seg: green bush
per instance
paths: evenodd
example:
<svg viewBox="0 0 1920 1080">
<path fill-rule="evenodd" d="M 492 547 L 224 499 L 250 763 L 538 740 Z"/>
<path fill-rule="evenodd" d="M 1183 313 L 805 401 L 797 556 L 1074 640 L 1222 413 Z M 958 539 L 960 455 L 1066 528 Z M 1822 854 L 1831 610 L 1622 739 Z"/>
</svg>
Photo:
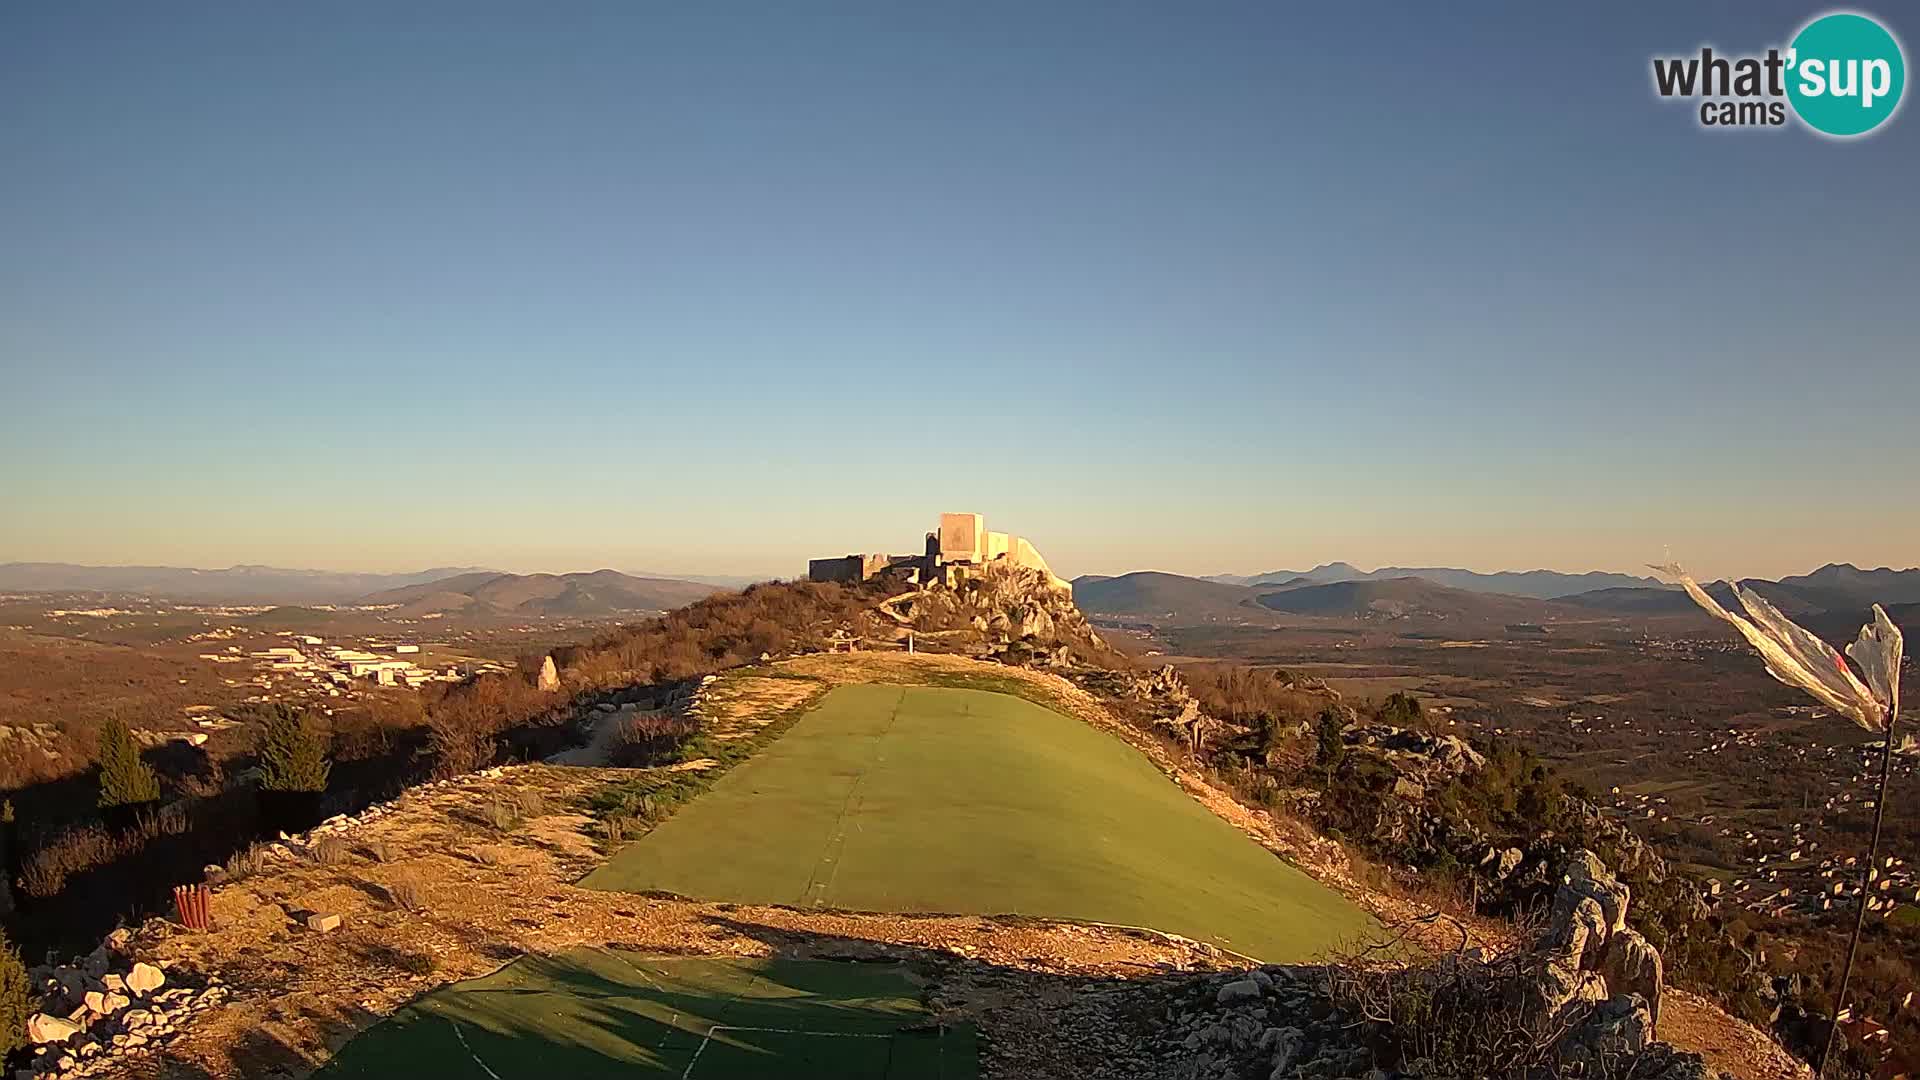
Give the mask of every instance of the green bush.
<svg viewBox="0 0 1920 1080">
<path fill-rule="evenodd" d="M 1327 785 L 1331 787 L 1333 774 L 1338 770 L 1347 755 L 1343 735 L 1347 722 L 1346 715 L 1337 707 L 1330 707 L 1322 712 L 1317 725 L 1317 744 L 1316 761 L 1325 772 Z"/>
<path fill-rule="evenodd" d="M 286 792 L 325 792 L 331 765 L 326 755 L 325 740 L 304 711 L 281 704 L 275 706 L 267 720 L 259 751 L 263 790 Z"/>
<path fill-rule="evenodd" d="M 17 950 L 0 931 L 0 1057 L 26 1046 L 26 1024 L 34 1009 L 35 995 L 26 969 Z"/>
<path fill-rule="evenodd" d="M 1377 711 L 1376 718 L 1378 722 L 1401 728 L 1417 727 L 1423 717 L 1423 710 L 1419 700 L 1407 694 L 1397 692 L 1387 697 Z"/>
<path fill-rule="evenodd" d="M 102 807 L 137 805 L 156 801 L 161 797 L 158 776 L 142 759 L 140 748 L 125 723 L 117 718 L 110 718 L 102 726 L 99 741 L 98 765 L 100 771 L 98 805 Z"/>
</svg>

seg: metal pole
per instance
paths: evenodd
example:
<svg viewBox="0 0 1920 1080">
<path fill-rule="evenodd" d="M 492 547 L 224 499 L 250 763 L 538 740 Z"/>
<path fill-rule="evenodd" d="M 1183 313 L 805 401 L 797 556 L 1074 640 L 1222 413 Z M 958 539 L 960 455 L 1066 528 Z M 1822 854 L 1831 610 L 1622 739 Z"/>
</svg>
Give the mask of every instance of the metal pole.
<svg viewBox="0 0 1920 1080">
<path fill-rule="evenodd" d="M 1878 853 L 1887 802 L 1892 760 L 1894 728 L 1897 717 L 1890 708 L 1885 733 L 1882 768 L 1866 867 L 1862 874 L 1860 895 L 1853 929 L 1834 1006 L 1834 1014 L 1816 1075 L 1819 1080 L 1825 1080 L 1841 1016 L 1846 1010 L 1850 980 L 1862 934 L 1873 879 L 1878 861 Z"/>
</svg>

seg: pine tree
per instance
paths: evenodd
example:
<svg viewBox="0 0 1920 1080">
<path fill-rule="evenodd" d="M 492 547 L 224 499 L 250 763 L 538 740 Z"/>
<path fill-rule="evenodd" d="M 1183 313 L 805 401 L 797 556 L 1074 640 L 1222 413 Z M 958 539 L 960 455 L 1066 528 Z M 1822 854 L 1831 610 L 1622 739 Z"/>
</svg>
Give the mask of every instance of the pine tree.
<svg viewBox="0 0 1920 1080">
<path fill-rule="evenodd" d="M 1328 708 L 1321 713 L 1317 728 L 1317 748 L 1316 759 L 1325 772 L 1327 787 L 1331 788 L 1333 776 L 1346 756 L 1343 732 L 1348 723 L 1345 715 L 1337 708 Z"/>
<path fill-rule="evenodd" d="M 37 998 L 30 983 L 28 972 L 17 950 L 6 937 L 4 932 L 0 932 L 0 1058 L 27 1045 L 26 1028 Z"/>
<path fill-rule="evenodd" d="M 262 788 L 269 791 L 296 792 L 323 792 L 326 788 L 331 766 L 326 754 L 325 740 L 304 711 L 277 704 L 267 721 L 260 748 L 260 763 L 263 773 Z"/>
<path fill-rule="evenodd" d="M 136 805 L 157 801 L 161 796 L 157 773 L 142 760 L 139 747 L 125 723 L 116 717 L 106 721 L 100 733 L 98 763 L 100 771 L 98 805 L 104 807 Z"/>
</svg>

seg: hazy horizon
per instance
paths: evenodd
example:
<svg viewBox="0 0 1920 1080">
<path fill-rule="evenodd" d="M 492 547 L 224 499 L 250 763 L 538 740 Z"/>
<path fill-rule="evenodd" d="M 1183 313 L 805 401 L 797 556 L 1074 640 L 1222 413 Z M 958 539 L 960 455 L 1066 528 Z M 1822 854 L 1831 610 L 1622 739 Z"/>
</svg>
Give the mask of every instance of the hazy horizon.
<svg viewBox="0 0 1920 1080">
<path fill-rule="evenodd" d="M 178 563 L 136 559 L 105 563 L 70 560 L 0 557 L 0 564 L 60 564 L 101 567 L 146 566 L 212 571 L 257 567 L 277 570 L 396 575 L 415 574 L 431 569 L 488 570 L 518 574 L 561 574 L 611 570 L 632 576 L 692 579 L 742 579 L 763 580 L 804 576 L 805 556 L 797 566 L 726 570 L 703 567 L 671 567 L 593 562 L 502 565 L 487 562 L 431 561 L 415 565 L 315 563 L 296 564 L 243 560 L 227 563 Z M 1156 564 L 1099 570 L 1055 567 L 1067 576 L 1114 576 L 1138 572 L 1159 572 L 1199 578 L 1227 575 L 1248 576 L 1288 570 L 1306 572 L 1333 563 L 1346 563 L 1369 574 L 1386 567 L 1465 570 L 1482 573 L 1545 571 L 1572 574 L 1596 572 L 1655 578 L 1662 576 L 1646 565 L 1631 567 L 1520 565 L 1479 566 L 1402 560 L 1369 564 L 1351 559 L 1327 558 L 1242 568 L 1212 569 L 1171 569 Z M 1850 563 L 1862 570 L 1912 570 L 1916 566 L 1864 563 L 1841 558 L 1767 574 L 1737 573 L 1734 578 L 1777 578 L 1811 573 L 1827 564 Z M 868 549 L 907 550 L 905 546 L 868 545 Z M 1707 580 L 1729 575 L 1703 572 L 1695 574 Z M 809 558 L 844 553 L 829 550 L 814 552 Z"/>
<path fill-rule="evenodd" d="M 348 3 L 293 9 L 222 3 L 15 6 L 0 16 L 0 383 L 0 561 L 383 570 L 440 566 L 794 576 L 811 556 L 914 548 L 940 510 L 973 510 L 1034 541 L 1062 573 L 1249 573 L 1327 563 L 1636 573 L 1671 557 L 1704 577 L 1796 575 L 1830 562 L 1903 568 L 1920 555 L 1920 504 L 1909 498 L 1920 313 L 1915 305 L 1920 116 L 1848 144 L 1790 131 L 1709 134 L 1649 89 L 1649 56 L 1694 48 L 1765 49 L 1820 9 L 1798 4 L 1299 8 L 1230 2 L 1198 12 L 1155 5 L 1072 3 L 911 10 L 872 4 L 673 9 L 587 0 L 556 11 L 492 2 Z"/>
</svg>

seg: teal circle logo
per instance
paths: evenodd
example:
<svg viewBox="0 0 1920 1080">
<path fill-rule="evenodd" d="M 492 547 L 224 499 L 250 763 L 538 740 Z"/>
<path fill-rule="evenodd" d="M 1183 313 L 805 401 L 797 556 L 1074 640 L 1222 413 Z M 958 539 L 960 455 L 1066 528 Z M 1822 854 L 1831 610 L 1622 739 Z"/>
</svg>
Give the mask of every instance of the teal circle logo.
<svg viewBox="0 0 1920 1080">
<path fill-rule="evenodd" d="M 1808 126 L 1828 136 L 1849 137 L 1867 134 L 1888 120 L 1898 108 L 1903 96 L 1905 77 L 1904 53 L 1894 36 L 1874 19 L 1853 12 L 1827 14 L 1807 24 L 1792 41 L 1788 55 L 1787 95 L 1795 112 Z"/>
</svg>

